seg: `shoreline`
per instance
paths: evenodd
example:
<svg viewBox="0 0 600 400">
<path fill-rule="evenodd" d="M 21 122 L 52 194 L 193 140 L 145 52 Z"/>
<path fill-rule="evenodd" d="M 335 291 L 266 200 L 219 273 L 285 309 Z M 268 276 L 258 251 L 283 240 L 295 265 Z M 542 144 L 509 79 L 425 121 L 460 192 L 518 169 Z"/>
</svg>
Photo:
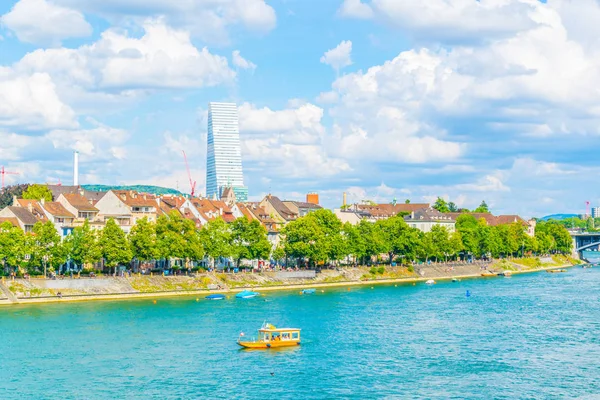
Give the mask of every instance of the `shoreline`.
<svg viewBox="0 0 600 400">
<path fill-rule="evenodd" d="M 270 292 L 300 290 L 310 288 L 330 288 L 393 284 L 406 284 L 424 282 L 430 279 L 436 281 L 450 281 L 454 279 L 489 278 L 500 278 L 498 275 L 467 274 L 462 275 L 435 277 L 420 277 L 367 280 L 313 283 L 307 283 L 284 285 L 245 287 L 225 290 L 210 290 L 206 289 L 186 291 L 172 291 L 102 294 L 77 295 L 58 297 L 18 298 L 16 303 L 8 299 L 0 299 L 0 306 L 15 305 L 72 302 L 118 300 L 129 300 L 153 298 L 177 297 L 215 294 L 234 294 L 246 290 L 261 292 Z M 511 271 L 511 275 L 517 275 L 541 272 L 557 269 L 573 268 L 577 265 L 569 265 L 543 267 L 529 270 Z"/>
</svg>

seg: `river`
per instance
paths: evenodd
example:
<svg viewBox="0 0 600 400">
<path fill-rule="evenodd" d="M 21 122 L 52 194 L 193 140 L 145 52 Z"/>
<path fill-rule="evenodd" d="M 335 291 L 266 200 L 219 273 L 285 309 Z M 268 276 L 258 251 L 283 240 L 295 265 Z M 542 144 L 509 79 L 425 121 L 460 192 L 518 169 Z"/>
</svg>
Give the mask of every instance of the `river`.
<svg viewBox="0 0 600 400">
<path fill-rule="evenodd" d="M 600 269 L 573 268 L 566 273 L 540 273 L 503 278 L 479 279 L 440 283 L 429 287 L 424 284 L 331 289 L 315 295 L 301 295 L 296 291 L 275 293 L 249 300 L 208 301 L 194 298 L 152 299 L 0 307 L 0 399 L 185 399 L 206 398 L 238 399 L 431 398 L 506 399 L 527 398 L 592 398 L 600 393 Z M 302 328 L 303 346 L 285 350 L 256 351 L 240 350 L 235 342 L 241 330 L 251 337 L 264 320 L 276 325 Z"/>
</svg>

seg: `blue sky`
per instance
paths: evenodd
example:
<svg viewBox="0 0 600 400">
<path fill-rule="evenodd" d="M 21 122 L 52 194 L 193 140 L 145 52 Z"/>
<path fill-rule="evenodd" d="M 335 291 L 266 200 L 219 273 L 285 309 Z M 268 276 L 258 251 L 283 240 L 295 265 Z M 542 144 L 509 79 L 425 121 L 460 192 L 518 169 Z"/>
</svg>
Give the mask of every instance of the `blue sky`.
<svg viewBox="0 0 600 400">
<path fill-rule="evenodd" d="M 161 0 L 11 0 L 0 2 L 0 164 L 21 174 L 7 177 L 7 182 L 71 182 L 72 150 L 79 150 L 82 183 L 163 185 L 190 191 L 181 150 L 188 152 L 193 176 L 203 192 L 205 176 L 206 111 L 209 100 L 238 102 L 245 176 L 252 200 L 271 192 L 285 198 L 302 199 L 307 191 L 318 191 L 325 206 L 339 206 L 344 190 L 350 201 L 408 199 L 414 202 L 432 201 L 439 195 L 471 209 L 485 199 L 495 212 L 539 216 L 555 212 L 584 212 L 586 199 L 600 207 L 598 152 L 600 141 L 600 4 L 595 0 L 540 2 L 536 0 L 427 0 L 193 0 L 172 3 Z"/>
</svg>

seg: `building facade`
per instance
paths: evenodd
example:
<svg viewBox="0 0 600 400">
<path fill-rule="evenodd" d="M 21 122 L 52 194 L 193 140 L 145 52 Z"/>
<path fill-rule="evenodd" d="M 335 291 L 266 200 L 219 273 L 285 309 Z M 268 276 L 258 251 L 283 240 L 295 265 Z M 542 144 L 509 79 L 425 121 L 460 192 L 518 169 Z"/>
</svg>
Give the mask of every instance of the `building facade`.
<svg viewBox="0 0 600 400">
<path fill-rule="evenodd" d="M 248 190 L 244 183 L 243 176 L 241 150 L 239 131 L 237 107 L 235 103 L 226 103 L 210 102 L 208 110 L 207 164 L 207 171 L 206 182 L 207 190 L 206 197 L 220 199 L 225 187 L 230 187 L 234 190 L 236 199 L 242 202 L 248 201 Z"/>
</svg>

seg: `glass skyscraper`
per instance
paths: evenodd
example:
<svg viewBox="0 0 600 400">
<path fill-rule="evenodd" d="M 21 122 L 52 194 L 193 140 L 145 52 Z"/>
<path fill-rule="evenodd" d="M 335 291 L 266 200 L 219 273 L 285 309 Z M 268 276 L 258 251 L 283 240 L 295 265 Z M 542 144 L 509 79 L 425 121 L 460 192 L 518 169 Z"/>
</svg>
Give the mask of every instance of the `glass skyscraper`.
<svg viewBox="0 0 600 400">
<path fill-rule="evenodd" d="M 220 197 L 224 188 L 231 187 L 234 191 L 237 201 L 246 202 L 248 195 L 248 188 L 244 186 L 239 132 L 237 107 L 235 103 L 228 103 L 210 102 L 208 110 L 207 166 L 206 186 L 208 198 Z"/>
</svg>

